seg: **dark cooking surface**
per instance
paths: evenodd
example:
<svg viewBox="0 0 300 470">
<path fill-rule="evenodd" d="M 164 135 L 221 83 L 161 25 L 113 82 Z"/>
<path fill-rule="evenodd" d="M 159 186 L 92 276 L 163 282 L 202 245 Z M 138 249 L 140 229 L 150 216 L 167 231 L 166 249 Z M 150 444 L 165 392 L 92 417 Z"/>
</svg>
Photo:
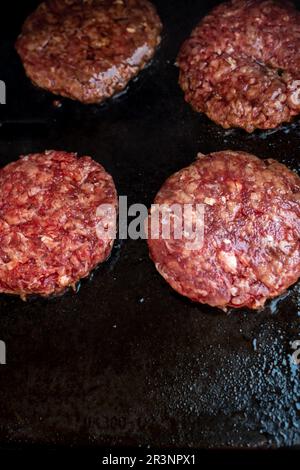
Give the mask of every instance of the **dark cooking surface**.
<svg viewBox="0 0 300 470">
<path fill-rule="evenodd" d="M 83 282 L 80 292 L 51 300 L 35 300 L 25 303 L 16 298 L 0 296 L 0 338 L 7 344 L 7 366 L 0 366 L 1 403 L 0 408 L 0 440 L 3 446 L 10 443 L 114 444 L 192 446 L 263 446 L 300 445 L 300 366 L 293 365 L 291 343 L 300 338 L 300 289 L 296 286 L 284 297 L 268 305 L 263 312 L 236 311 L 226 314 L 205 306 L 195 305 L 174 293 L 157 273 L 150 259 L 145 241 L 125 241 L 117 244 L 110 260 L 95 273 L 92 280 Z M 225 131 L 193 112 L 185 102 L 177 83 L 177 71 L 173 64 L 180 44 L 207 9 L 202 1 L 155 1 L 165 26 L 162 46 L 153 63 L 130 88 L 127 94 L 101 107 L 87 107 L 65 100 L 61 109 L 54 108 L 52 96 L 33 87 L 25 77 L 13 46 L 13 41 L 26 6 L 22 6 L 13 28 L 7 27 L 6 41 L 1 47 L 0 78 L 8 83 L 8 104 L 0 109 L 0 120 L 8 122 L 0 128 L 0 155 L 3 165 L 17 158 L 19 154 L 53 148 L 89 154 L 102 163 L 113 176 L 120 195 L 128 195 L 128 204 L 139 202 L 149 205 L 166 177 L 190 163 L 199 151 L 206 153 L 228 148 L 245 150 L 263 157 L 276 158 L 299 171 L 300 121 L 273 132 L 248 135 L 241 131 Z"/>
</svg>

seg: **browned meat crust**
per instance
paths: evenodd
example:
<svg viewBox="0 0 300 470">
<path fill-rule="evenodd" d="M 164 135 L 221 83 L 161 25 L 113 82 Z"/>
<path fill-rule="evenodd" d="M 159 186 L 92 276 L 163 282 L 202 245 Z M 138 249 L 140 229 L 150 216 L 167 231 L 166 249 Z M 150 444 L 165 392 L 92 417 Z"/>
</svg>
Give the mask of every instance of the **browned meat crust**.
<svg viewBox="0 0 300 470">
<path fill-rule="evenodd" d="M 128 83 L 151 59 L 160 40 L 161 22 L 152 4 L 147 0 L 50 0 L 41 4 L 26 21 L 16 44 L 16 48 L 22 59 L 27 75 L 37 85 L 56 94 L 78 100 L 84 103 L 98 103 L 124 89 Z"/>
<path fill-rule="evenodd" d="M 108 236 L 99 239 L 97 228 L 105 224 L 109 228 L 115 229 L 116 221 L 114 216 L 105 218 L 104 213 L 96 210 L 102 204 L 110 204 L 117 209 L 117 196 L 113 180 L 100 165 L 88 157 L 77 158 L 75 154 L 58 151 L 48 151 L 43 154 L 32 154 L 8 165 L 0 170 L 0 292 L 20 295 L 24 298 L 29 294 L 38 294 L 44 296 L 60 293 L 86 276 L 100 263 L 108 257 L 112 249 L 113 239 Z"/>
<path fill-rule="evenodd" d="M 188 40 L 184 43 L 178 57 L 178 64 L 180 68 L 180 84 L 185 94 L 185 98 L 197 111 L 206 113 L 211 119 L 225 128 L 240 127 L 251 133 L 255 128 L 266 129 L 275 128 L 281 123 L 289 121 L 300 112 L 300 13 L 288 1 L 260 0 L 232 0 L 217 7 L 199 23 Z"/>
<path fill-rule="evenodd" d="M 159 272 L 175 290 L 195 301 L 223 308 L 244 306 L 256 309 L 263 306 L 266 300 L 279 295 L 299 279 L 300 273 L 300 178 L 285 166 L 273 160 L 261 160 L 254 156 L 243 152 L 223 151 L 200 157 L 193 164 L 170 177 L 156 196 L 155 203 L 169 207 L 176 203 L 204 204 L 204 241 L 202 247 L 193 250 L 187 249 L 187 238 L 165 240 L 161 235 L 156 239 L 149 239 L 150 254 Z"/>
</svg>

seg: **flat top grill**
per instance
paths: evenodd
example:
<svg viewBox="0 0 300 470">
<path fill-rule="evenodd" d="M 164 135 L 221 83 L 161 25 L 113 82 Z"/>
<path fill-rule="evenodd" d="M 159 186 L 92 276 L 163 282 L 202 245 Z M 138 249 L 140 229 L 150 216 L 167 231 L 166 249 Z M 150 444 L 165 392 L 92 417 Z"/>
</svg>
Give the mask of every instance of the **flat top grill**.
<svg viewBox="0 0 300 470">
<path fill-rule="evenodd" d="M 35 299 L 25 303 L 14 297 L 0 296 L 0 337 L 7 345 L 7 365 L 0 368 L 0 441 L 2 446 L 14 444 L 25 447 L 29 444 L 94 445 L 148 445 L 182 447 L 267 447 L 300 445 L 300 368 L 292 362 L 292 342 L 300 338 L 300 286 L 292 287 L 286 295 L 269 303 L 262 312 L 234 311 L 226 314 L 207 306 L 194 304 L 174 292 L 160 276 L 149 259 L 146 241 L 128 241 L 116 242 L 111 258 L 93 274 L 92 279 L 84 281 L 78 294 L 70 293 L 55 299 Z M 13 46 L 20 21 L 35 6 L 28 1 L 8 29 L 0 49 L 1 79 L 7 83 L 7 105 L 0 107 L 0 157 L 2 166 L 22 155 L 54 148 L 91 155 L 113 175 L 119 194 L 128 196 L 128 204 L 139 202 L 149 207 L 165 179 L 194 160 L 196 154 L 228 149 L 244 150 L 264 158 L 275 158 L 299 172 L 300 120 L 270 132 L 256 132 L 250 135 L 238 130 L 225 131 L 191 109 L 185 102 L 177 82 L 178 72 L 174 64 L 180 45 L 200 18 L 216 3 L 173 0 L 156 0 L 156 4 L 164 25 L 163 42 L 153 62 L 130 86 L 126 93 L 100 106 L 85 106 L 63 99 L 61 108 L 53 107 L 54 96 L 33 87 L 26 77 Z"/>
</svg>

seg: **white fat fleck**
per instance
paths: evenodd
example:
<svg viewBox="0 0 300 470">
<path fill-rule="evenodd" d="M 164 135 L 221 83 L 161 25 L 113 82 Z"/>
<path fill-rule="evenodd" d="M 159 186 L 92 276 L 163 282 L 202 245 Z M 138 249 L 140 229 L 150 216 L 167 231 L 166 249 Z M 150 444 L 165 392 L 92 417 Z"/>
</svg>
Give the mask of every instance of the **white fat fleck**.
<svg viewBox="0 0 300 470">
<path fill-rule="evenodd" d="M 206 197 L 204 200 L 205 204 L 212 206 L 216 203 L 216 200 L 214 198 L 210 198 Z"/>
<path fill-rule="evenodd" d="M 42 235 L 41 240 L 43 243 L 53 242 L 53 239 L 51 237 L 47 236 L 43 236 Z"/>
<path fill-rule="evenodd" d="M 238 288 L 236 287 L 232 287 L 230 290 L 232 296 L 236 296 L 238 292 Z"/>
<path fill-rule="evenodd" d="M 44 237 L 41 237 L 42 244 L 43 242 L 49 250 L 53 249 L 55 246 L 55 242 L 52 238 L 47 236 L 42 236 Z"/>
<path fill-rule="evenodd" d="M 223 262 L 228 271 L 232 272 L 236 272 L 237 268 L 237 260 L 235 255 L 231 252 L 227 252 L 221 251 L 219 256 L 220 256 L 221 261 Z"/>
<path fill-rule="evenodd" d="M 230 64 L 232 70 L 234 70 L 236 68 L 237 64 L 235 60 L 231 57 L 229 57 L 225 60 Z"/>
<path fill-rule="evenodd" d="M 281 90 L 280 88 L 276 90 L 275 90 L 272 95 L 271 98 L 273 100 L 274 100 L 281 94 Z"/>
<path fill-rule="evenodd" d="M 62 286 L 68 286 L 70 282 L 70 278 L 68 276 L 64 275 L 62 276 L 60 276 L 59 280 L 59 284 Z"/>
<path fill-rule="evenodd" d="M 276 101 L 274 105 L 275 108 L 279 111 L 281 111 L 283 108 L 283 106 L 281 102 L 280 101 Z"/>
<path fill-rule="evenodd" d="M 291 83 L 289 88 L 292 90 L 294 90 L 300 87 L 300 80 L 293 80 L 295 81 L 291 81 L 293 82 Z"/>
<path fill-rule="evenodd" d="M 290 98 L 293 104 L 297 106 L 300 104 L 300 88 L 296 89 L 291 95 L 291 98 Z"/>
<path fill-rule="evenodd" d="M 274 241 L 274 237 L 272 235 L 268 235 L 265 237 L 265 241 L 269 243 L 275 242 Z"/>
<path fill-rule="evenodd" d="M 40 187 L 35 187 L 31 188 L 28 192 L 29 196 L 34 196 L 40 192 L 41 192 L 42 188 Z"/>
</svg>

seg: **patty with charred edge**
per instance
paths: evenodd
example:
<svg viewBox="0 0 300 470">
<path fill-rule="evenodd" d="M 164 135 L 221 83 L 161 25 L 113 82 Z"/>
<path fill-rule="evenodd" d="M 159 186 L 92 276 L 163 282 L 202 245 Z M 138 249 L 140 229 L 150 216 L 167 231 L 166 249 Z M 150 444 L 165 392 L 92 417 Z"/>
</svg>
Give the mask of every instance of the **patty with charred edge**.
<svg viewBox="0 0 300 470">
<path fill-rule="evenodd" d="M 86 103 L 98 103 L 125 89 L 128 83 L 152 58 L 161 39 L 160 35 L 162 27 L 161 22 L 153 5 L 147 0 L 49 0 L 40 5 L 35 12 L 30 15 L 23 25 L 22 32 L 17 41 L 16 48 L 22 60 L 26 73 L 33 83 L 42 88 L 56 94 Z"/>
</svg>

